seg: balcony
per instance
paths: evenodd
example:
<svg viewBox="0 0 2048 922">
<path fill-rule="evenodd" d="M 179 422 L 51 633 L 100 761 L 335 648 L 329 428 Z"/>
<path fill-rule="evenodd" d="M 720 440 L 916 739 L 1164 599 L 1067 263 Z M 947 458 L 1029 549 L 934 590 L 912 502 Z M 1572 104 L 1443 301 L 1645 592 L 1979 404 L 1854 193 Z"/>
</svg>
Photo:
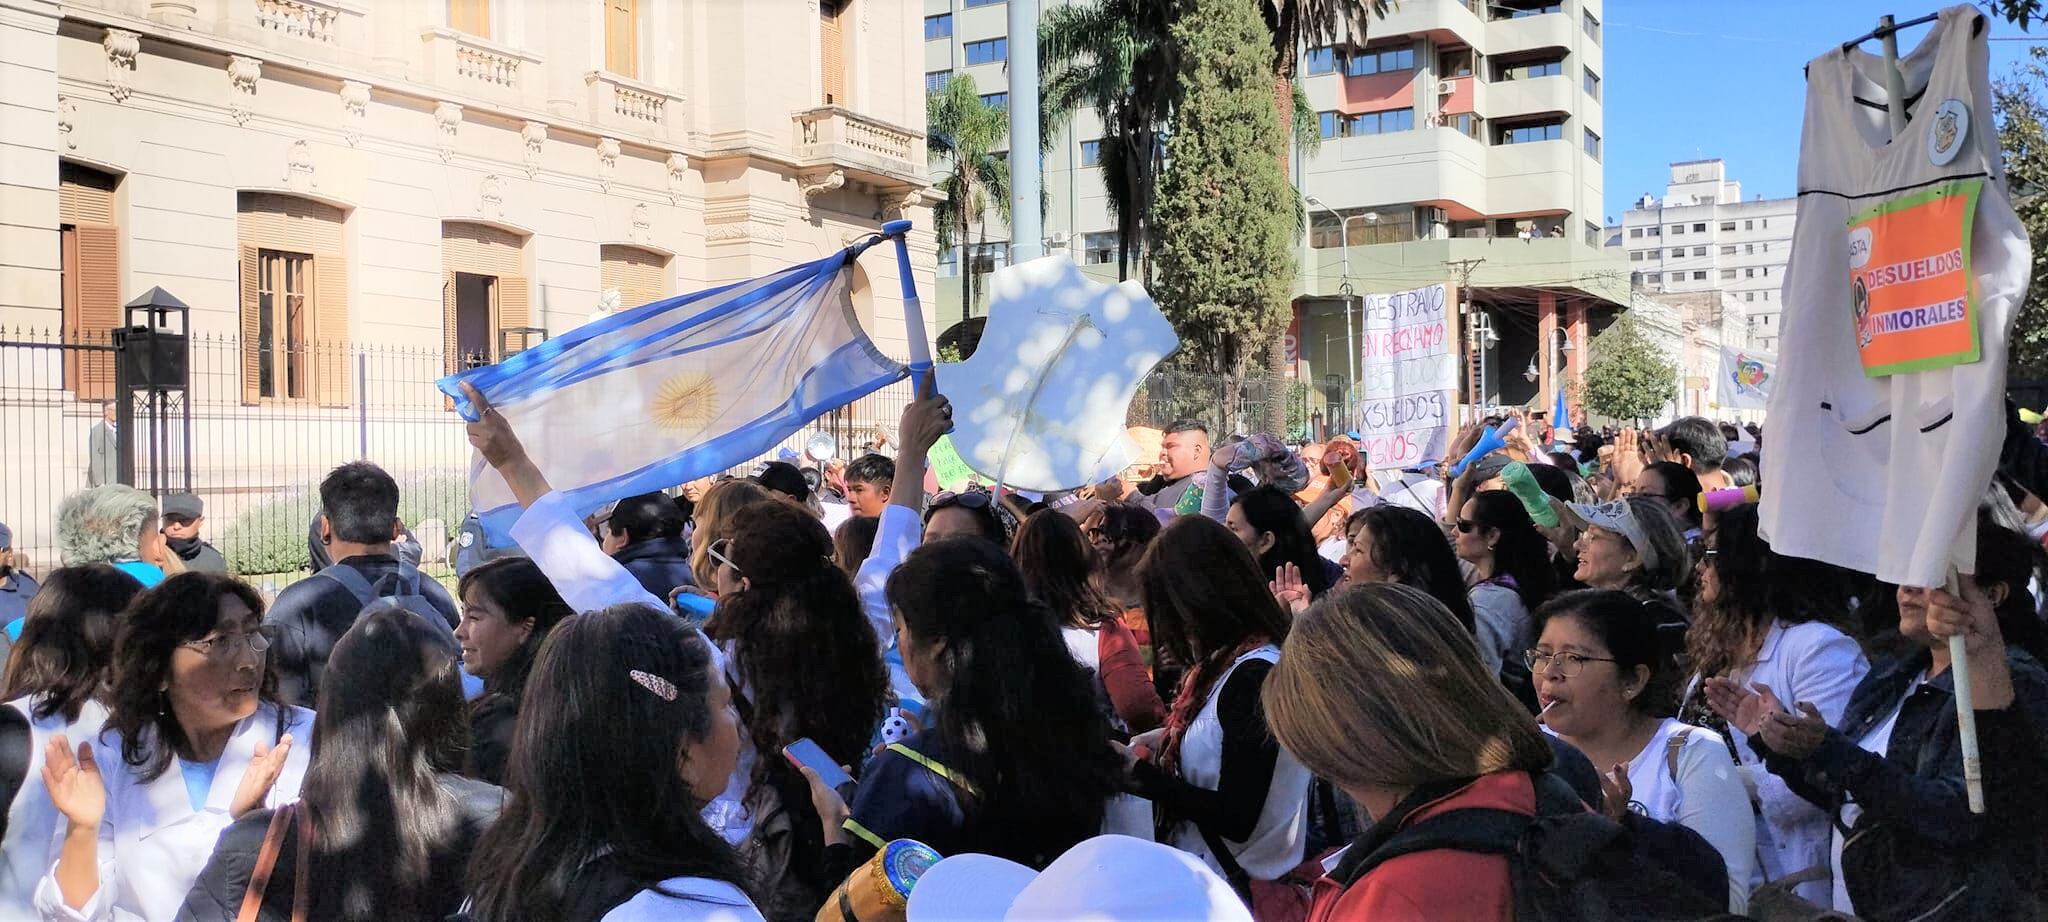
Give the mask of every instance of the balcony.
<svg viewBox="0 0 2048 922">
<path fill-rule="evenodd" d="M 428 82 L 454 93 L 486 101 L 535 109 L 543 108 L 546 84 L 540 56 L 447 28 L 435 27 L 422 32 L 425 55 L 425 71 Z"/>
<path fill-rule="evenodd" d="M 1526 79 L 1497 81 L 1487 84 L 1484 93 L 1484 107 L 1476 110 L 1489 119 L 1515 118 L 1521 116 L 1571 112 L 1576 109 L 1574 95 L 1580 89 L 1573 76 L 1555 75 Z"/>
<path fill-rule="evenodd" d="M 1488 25 L 1488 39 L 1485 54 L 1497 55 L 1542 48 L 1575 48 L 1580 23 L 1575 4 L 1566 8 L 1574 12 L 1551 13 L 1490 21 Z"/>
<path fill-rule="evenodd" d="M 1417 287 L 1439 281 L 1457 281 L 1444 264 L 1463 260 L 1480 260 L 1470 282 L 1476 288 L 1570 288 L 1618 304 L 1628 304 L 1629 264 L 1625 256 L 1609 249 L 1590 247 L 1577 239 L 1449 238 L 1353 247 L 1351 257 L 1354 267 L 1368 265 L 1402 282 L 1375 284 L 1367 290 L 1389 290 L 1395 287 Z M 1308 264 L 1313 285 L 1294 289 L 1294 296 L 1316 298 L 1337 296 L 1343 275 L 1344 250 L 1340 248 L 1312 249 Z"/>
<path fill-rule="evenodd" d="M 834 166 L 851 172 L 848 178 L 874 185 L 923 187 L 928 184 L 924 133 L 893 125 L 835 106 L 825 106 L 794 113 L 795 155 L 804 167 Z"/>
<path fill-rule="evenodd" d="M 236 0 L 224 5 L 219 30 L 227 37 L 308 60 L 350 66 L 363 66 L 369 59 L 368 50 L 372 44 L 367 19 L 368 7 L 357 0 Z"/>
<path fill-rule="evenodd" d="M 589 92 L 589 109 L 592 120 L 602 126 L 651 139 L 678 142 L 685 140 L 687 132 L 683 98 L 664 89 L 604 71 L 586 73 L 585 82 Z"/>
<path fill-rule="evenodd" d="M 1439 43 L 1460 42 L 1480 48 L 1483 54 L 1486 32 L 1483 19 L 1475 13 L 1473 7 L 1484 8 L 1478 0 L 1402 0 L 1383 18 L 1373 20 L 1369 25 L 1368 39 L 1373 40 L 1400 35 L 1427 35 Z"/>
</svg>

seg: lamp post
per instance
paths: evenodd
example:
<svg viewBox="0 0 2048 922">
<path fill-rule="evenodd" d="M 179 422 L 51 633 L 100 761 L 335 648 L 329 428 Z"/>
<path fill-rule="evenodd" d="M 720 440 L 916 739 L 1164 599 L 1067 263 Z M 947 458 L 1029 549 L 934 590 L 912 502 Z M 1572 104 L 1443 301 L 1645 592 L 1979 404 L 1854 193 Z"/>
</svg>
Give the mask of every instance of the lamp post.
<svg viewBox="0 0 2048 922">
<path fill-rule="evenodd" d="M 1340 236 L 1343 278 L 1340 283 L 1339 294 L 1343 301 L 1346 330 L 1348 382 L 1346 389 L 1346 418 L 1350 428 L 1355 428 L 1354 394 L 1357 382 L 1357 351 L 1352 316 L 1353 290 L 1349 279 L 1350 273 L 1348 232 L 1348 221 L 1363 220 L 1376 224 L 1377 214 L 1370 212 L 1360 215 L 1344 216 L 1313 195 L 1304 195 L 1303 202 L 1321 210 L 1340 220 Z"/>
</svg>

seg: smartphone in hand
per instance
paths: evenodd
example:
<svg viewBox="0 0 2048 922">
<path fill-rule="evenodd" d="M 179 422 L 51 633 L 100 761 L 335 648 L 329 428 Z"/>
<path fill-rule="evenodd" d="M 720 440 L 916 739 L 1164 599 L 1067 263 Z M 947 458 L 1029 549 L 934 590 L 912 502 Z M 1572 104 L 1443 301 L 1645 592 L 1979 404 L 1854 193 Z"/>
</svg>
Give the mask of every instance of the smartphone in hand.
<svg viewBox="0 0 2048 922">
<path fill-rule="evenodd" d="M 809 738 L 803 738 L 784 748 L 783 755 L 794 765 L 811 768 L 827 786 L 835 790 L 854 783 L 854 779 L 825 753 L 819 745 Z"/>
</svg>

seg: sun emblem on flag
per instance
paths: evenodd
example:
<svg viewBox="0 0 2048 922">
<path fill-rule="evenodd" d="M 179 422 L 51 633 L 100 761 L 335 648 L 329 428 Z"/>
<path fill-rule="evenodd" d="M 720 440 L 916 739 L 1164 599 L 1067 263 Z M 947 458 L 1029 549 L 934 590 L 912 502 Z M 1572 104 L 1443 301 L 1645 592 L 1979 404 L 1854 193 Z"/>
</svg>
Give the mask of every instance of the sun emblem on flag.
<svg viewBox="0 0 2048 922">
<path fill-rule="evenodd" d="M 649 407 L 650 418 L 659 427 L 673 431 L 694 432 L 703 430 L 715 419 L 718 409 L 718 389 L 716 381 L 709 375 L 699 371 L 684 371 L 672 377 L 660 385 Z"/>
</svg>

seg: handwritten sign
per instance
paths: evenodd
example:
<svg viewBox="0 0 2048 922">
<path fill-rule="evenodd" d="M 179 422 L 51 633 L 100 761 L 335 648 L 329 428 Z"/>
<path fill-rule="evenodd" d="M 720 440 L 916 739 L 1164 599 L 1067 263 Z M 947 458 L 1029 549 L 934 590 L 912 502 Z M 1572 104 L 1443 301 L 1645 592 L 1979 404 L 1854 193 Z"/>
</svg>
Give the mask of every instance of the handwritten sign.
<svg viewBox="0 0 2048 922">
<path fill-rule="evenodd" d="M 1403 469 L 1443 457 L 1454 415 L 1451 394 L 1456 388 L 1457 365 L 1454 340 L 1446 308 L 1447 286 L 1440 284 L 1406 291 L 1364 295 L 1361 354 L 1360 409 L 1362 445 L 1374 469 Z"/>
<path fill-rule="evenodd" d="M 953 444 L 950 436 L 942 436 L 929 451 L 927 457 L 930 469 L 942 490 L 957 492 L 963 491 L 977 475 L 960 455 Z"/>
</svg>

